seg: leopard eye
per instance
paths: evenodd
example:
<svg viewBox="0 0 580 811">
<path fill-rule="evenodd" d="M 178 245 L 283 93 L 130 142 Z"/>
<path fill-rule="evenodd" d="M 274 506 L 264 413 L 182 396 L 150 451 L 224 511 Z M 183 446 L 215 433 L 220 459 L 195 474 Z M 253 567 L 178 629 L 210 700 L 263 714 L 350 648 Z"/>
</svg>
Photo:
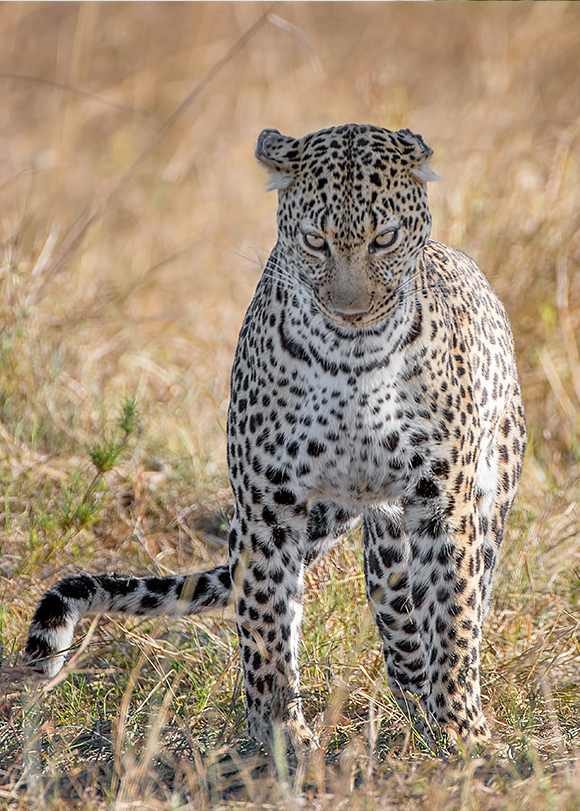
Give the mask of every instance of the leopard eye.
<svg viewBox="0 0 580 811">
<path fill-rule="evenodd" d="M 317 234 L 310 232 L 305 232 L 303 236 L 305 244 L 310 248 L 317 251 L 325 251 L 327 248 L 327 243 L 325 239 L 321 236 Z"/>
<path fill-rule="evenodd" d="M 377 235 L 370 246 L 371 251 L 388 248 L 393 246 L 397 240 L 399 232 L 399 228 L 390 228 Z"/>
</svg>

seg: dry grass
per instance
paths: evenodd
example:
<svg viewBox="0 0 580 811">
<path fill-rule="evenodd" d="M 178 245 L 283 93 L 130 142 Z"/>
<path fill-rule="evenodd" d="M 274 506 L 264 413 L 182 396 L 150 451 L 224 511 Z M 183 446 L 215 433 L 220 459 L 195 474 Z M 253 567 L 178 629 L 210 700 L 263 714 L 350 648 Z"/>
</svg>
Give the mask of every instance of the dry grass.
<svg viewBox="0 0 580 811">
<path fill-rule="evenodd" d="M 278 4 L 270 21 L 219 72 L 166 131 L 161 129 L 183 99 L 266 9 L 264 4 L 7 4 L 0 7 L 0 201 L 2 242 L 0 363 L 1 593 L 0 805 L 22 808 L 173 808 L 518 809 L 568 811 L 580 808 L 580 637 L 578 628 L 580 585 L 580 364 L 576 339 L 580 325 L 580 7 L 572 3 Z M 254 139 L 264 125 L 296 135 L 349 120 L 415 129 L 435 148 L 435 168 L 444 180 L 430 189 L 436 238 L 470 252 L 500 292 L 512 317 L 532 444 L 502 557 L 483 650 L 484 690 L 496 740 L 482 760 L 434 761 L 409 735 L 388 694 L 376 635 L 364 604 L 358 538 L 353 538 L 312 572 L 302 657 L 307 711 L 326 737 L 328 756 L 303 775 L 279 753 L 274 772 L 245 741 L 237 646 L 231 617 L 152 624 L 102 620 L 68 680 L 49 691 L 19 681 L 13 669 L 37 597 L 59 576 L 82 569 L 151 572 L 192 571 L 221 561 L 230 504 L 223 446 L 229 371 L 239 326 L 275 232 L 275 198 L 264 194 L 264 178 L 252 158 Z M 86 448 L 112 430 L 124 395 L 137 395 L 141 422 L 120 463 L 86 494 L 94 473 Z"/>
</svg>

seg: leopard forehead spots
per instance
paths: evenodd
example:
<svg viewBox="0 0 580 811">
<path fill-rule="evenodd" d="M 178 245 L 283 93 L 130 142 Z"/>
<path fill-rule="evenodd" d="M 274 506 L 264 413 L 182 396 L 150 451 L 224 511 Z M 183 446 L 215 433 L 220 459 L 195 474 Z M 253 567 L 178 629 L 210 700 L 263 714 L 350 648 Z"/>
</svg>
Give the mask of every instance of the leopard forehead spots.
<svg viewBox="0 0 580 811">
<path fill-rule="evenodd" d="M 361 244 L 372 232 L 385 223 L 398 222 L 410 230 L 421 230 L 428 237 L 430 221 L 424 181 L 412 173 L 431 158 L 432 152 L 421 138 L 406 130 L 392 132 L 372 126 L 362 126 L 353 124 L 321 131 L 297 140 L 278 135 L 275 157 L 276 173 L 285 175 L 288 185 L 282 191 L 278 216 L 280 231 L 290 239 L 297 237 L 300 214 L 321 231 L 332 236 L 340 252 Z M 271 166 L 272 158 L 267 148 L 275 131 L 266 131 L 271 137 L 264 136 L 257 150 L 258 158 Z"/>
</svg>

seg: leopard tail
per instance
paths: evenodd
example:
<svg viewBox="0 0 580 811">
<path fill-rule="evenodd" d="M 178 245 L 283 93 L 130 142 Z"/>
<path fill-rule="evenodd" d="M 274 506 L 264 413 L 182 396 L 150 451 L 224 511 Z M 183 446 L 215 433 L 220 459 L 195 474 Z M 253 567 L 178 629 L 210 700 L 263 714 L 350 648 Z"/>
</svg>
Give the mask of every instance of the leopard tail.
<svg viewBox="0 0 580 811">
<path fill-rule="evenodd" d="M 133 616 L 146 616 L 163 615 L 176 616 L 201 613 L 205 610 L 226 608 L 231 598 L 232 584 L 228 565 L 224 565 L 194 575 L 138 578 L 112 573 L 96 575 L 80 574 L 62 579 L 43 595 L 33 617 L 23 658 L 23 664 L 49 677 L 56 675 L 64 664 L 66 653 L 71 647 L 75 626 L 84 616 L 105 613 Z"/>
</svg>

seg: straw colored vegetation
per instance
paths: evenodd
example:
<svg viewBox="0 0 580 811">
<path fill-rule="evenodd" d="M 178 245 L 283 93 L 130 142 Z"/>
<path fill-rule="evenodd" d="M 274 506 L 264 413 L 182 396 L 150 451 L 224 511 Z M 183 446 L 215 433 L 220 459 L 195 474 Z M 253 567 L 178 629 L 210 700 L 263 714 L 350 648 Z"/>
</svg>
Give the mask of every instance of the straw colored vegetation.
<svg viewBox="0 0 580 811">
<path fill-rule="evenodd" d="M 267 4 L 111 4 L 7 3 L 0 8 L 0 476 L 2 488 L 0 519 L 0 807 L 118 808 L 512 809 L 580 809 L 580 364 L 576 339 L 580 329 L 580 6 L 564 3 L 278 4 L 273 15 L 172 120 L 171 114 L 263 12 Z M 257 133 L 266 125 L 297 135 L 349 120 L 418 131 L 435 150 L 434 167 L 444 180 L 430 187 L 435 237 L 471 254 L 503 296 L 513 324 L 531 440 L 524 476 L 501 557 L 483 648 L 483 693 L 495 740 L 481 757 L 445 761 L 432 757 L 409 732 L 388 692 L 378 638 L 364 600 L 359 537 L 355 535 L 309 573 L 302 657 L 306 713 L 326 743 L 326 754 L 302 770 L 280 750 L 270 763 L 246 739 L 236 633 L 231 615 L 201 619 L 83 623 L 77 641 L 89 636 L 57 686 L 29 682 L 15 668 L 35 602 L 55 579 L 81 570 L 150 573 L 191 572 L 223 562 L 231 502 L 225 462 L 225 430 L 230 366 L 241 320 L 275 234 L 275 202 L 252 155 Z"/>
</svg>

